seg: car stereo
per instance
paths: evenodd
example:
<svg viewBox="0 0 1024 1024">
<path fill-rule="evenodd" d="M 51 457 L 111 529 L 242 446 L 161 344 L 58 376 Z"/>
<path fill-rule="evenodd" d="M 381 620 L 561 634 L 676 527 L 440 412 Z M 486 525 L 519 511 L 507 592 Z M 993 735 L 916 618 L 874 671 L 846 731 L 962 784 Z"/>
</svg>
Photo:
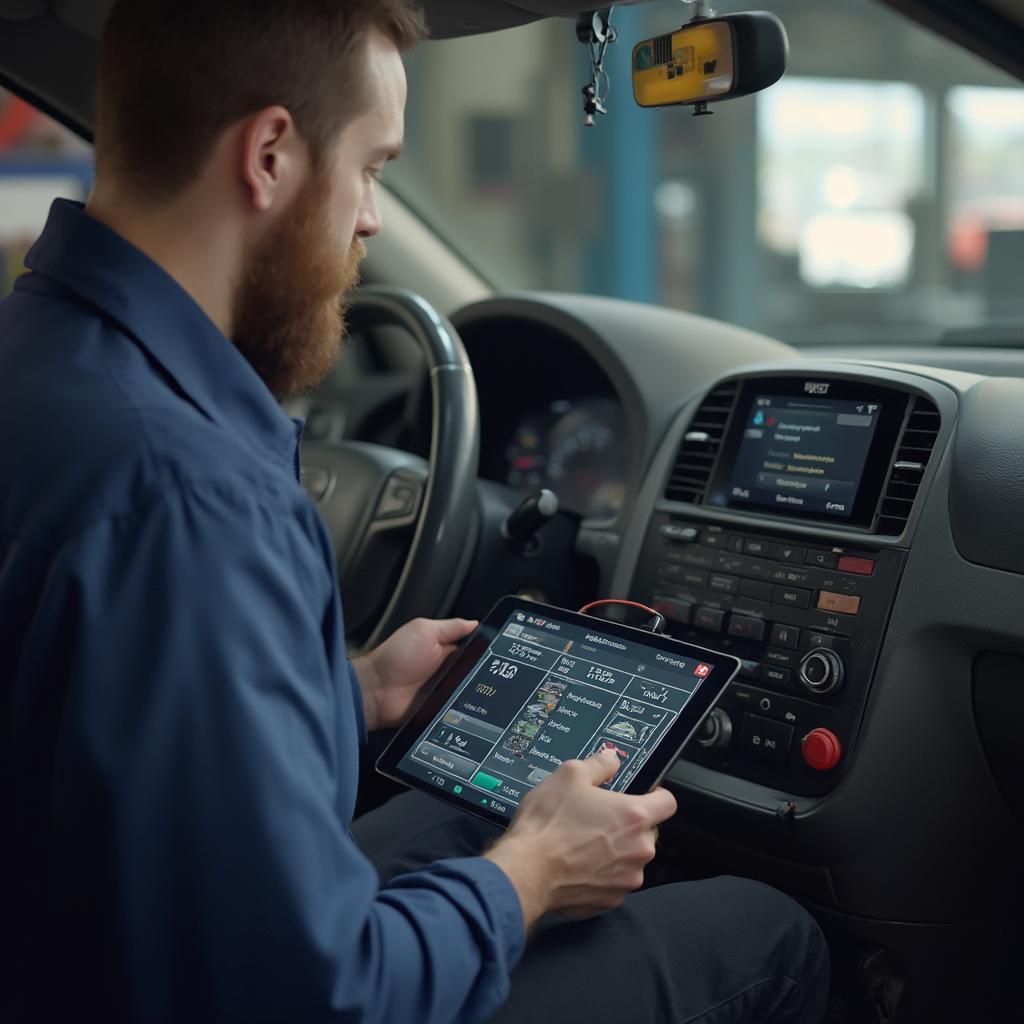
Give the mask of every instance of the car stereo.
<svg viewBox="0 0 1024 1024">
<path fill-rule="evenodd" d="M 741 670 L 682 757 L 788 795 L 819 796 L 836 787 L 847 768 L 907 552 L 896 541 L 904 531 L 942 422 L 936 405 L 918 390 L 904 389 L 859 375 L 787 376 L 756 372 L 719 382 L 665 443 L 674 449 L 661 492 L 645 528 L 638 560 L 628 587 L 629 597 L 652 604 L 667 617 L 667 631 L 675 638 L 705 645 L 741 658 Z"/>
<path fill-rule="evenodd" d="M 890 456 L 907 415 L 910 395 L 891 389 L 845 381 L 830 380 L 756 379 L 743 384 L 705 501 L 705 505 L 761 511 L 783 516 L 836 521 L 848 526 L 871 527 L 889 467 Z"/>
</svg>

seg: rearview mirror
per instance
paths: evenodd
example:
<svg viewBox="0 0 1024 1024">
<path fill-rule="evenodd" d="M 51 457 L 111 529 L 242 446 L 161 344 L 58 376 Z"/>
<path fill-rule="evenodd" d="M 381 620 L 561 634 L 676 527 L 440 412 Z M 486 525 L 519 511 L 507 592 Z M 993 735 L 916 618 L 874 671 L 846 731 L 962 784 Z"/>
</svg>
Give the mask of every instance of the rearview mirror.
<svg viewBox="0 0 1024 1024">
<path fill-rule="evenodd" d="M 748 12 L 692 21 L 673 32 L 640 42 L 633 48 L 632 69 L 634 97 L 641 107 L 661 107 L 675 105 L 697 105 L 701 108 L 709 102 L 750 94 L 774 84 L 785 71 L 788 52 L 788 43 L 784 27 L 776 15 L 766 12 Z"/>
</svg>

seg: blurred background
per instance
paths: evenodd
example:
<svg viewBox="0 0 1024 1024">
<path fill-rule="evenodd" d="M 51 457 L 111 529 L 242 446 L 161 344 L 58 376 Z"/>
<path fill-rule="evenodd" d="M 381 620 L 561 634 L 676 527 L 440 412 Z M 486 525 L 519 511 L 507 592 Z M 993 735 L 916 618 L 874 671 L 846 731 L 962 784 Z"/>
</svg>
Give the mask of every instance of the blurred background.
<svg viewBox="0 0 1024 1024">
<path fill-rule="evenodd" d="M 776 12 L 789 30 L 790 66 L 782 81 L 762 94 L 716 105 L 713 116 L 693 118 L 687 110 L 642 111 L 632 102 L 628 60 L 633 42 L 677 28 L 691 13 L 679 0 L 659 0 L 639 7 L 616 7 L 613 19 L 622 41 L 609 49 L 609 113 L 592 128 L 583 127 L 580 92 L 589 67 L 570 20 L 549 21 L 482 37 L 427 43 L 410 54 L 406 154 L 386 172 L 389 186 L 503 290 L 538 288 L 589 292 L 660 303 L 716 317 L 798 344 L 933 342 L 950 330 L 1024 323 L 1024 85 L 870 0 L 772 0 L 760 4 L 717 3 L 718 13 L 755 7 Z M 0 91 L 0 295 L 7 291 L 54 195 L 83 198 L 91 180 L 90 150 L 61 128 Z"/>
</svg>

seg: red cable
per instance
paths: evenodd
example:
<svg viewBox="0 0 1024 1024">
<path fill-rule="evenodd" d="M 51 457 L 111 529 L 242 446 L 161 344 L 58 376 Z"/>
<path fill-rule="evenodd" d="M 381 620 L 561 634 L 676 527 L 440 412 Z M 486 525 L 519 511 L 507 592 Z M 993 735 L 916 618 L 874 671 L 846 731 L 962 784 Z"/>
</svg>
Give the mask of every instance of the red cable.
<svg viewBox="0 0 1024 1024">
<path fill-rule="evenodd" d="M 583 614 L 587 613 L 590 609 L 602 604 L 614 604 L 623 605 L 643 610 L 654 616 L 662 617 L 658 611 L 644 604 L 634 601 L 618 599 L 601 599 L 590 602 L 579 609 L 579 613 Z"/>
</svg>

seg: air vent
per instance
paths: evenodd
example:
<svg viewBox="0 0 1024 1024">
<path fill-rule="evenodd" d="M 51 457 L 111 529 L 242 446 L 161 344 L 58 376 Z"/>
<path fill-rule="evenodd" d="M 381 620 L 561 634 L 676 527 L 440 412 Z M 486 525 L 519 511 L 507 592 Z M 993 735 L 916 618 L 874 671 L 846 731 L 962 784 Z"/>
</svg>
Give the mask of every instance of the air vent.
<svg viewBox="0 0 1024 1024">
<path fill-rule="evenodd" d="M 912 410 L 897 447 L 881 506 L 877 530 L 880 534 L 897 535 L 902 533 L 909 518 L 926 467 L 932 454 L 941 423 L 940 413 L 930 400 L 915 396 Z"/>
<path fill-rule="evenodd" d="M 698 504 L 702 502 L 719 449 L 738 394 L 739 382 L 733 381 L 711 391 L 701 404 L 685 434 L 665 490 L 665 497 L 670 500 Z"/>
</svg>

